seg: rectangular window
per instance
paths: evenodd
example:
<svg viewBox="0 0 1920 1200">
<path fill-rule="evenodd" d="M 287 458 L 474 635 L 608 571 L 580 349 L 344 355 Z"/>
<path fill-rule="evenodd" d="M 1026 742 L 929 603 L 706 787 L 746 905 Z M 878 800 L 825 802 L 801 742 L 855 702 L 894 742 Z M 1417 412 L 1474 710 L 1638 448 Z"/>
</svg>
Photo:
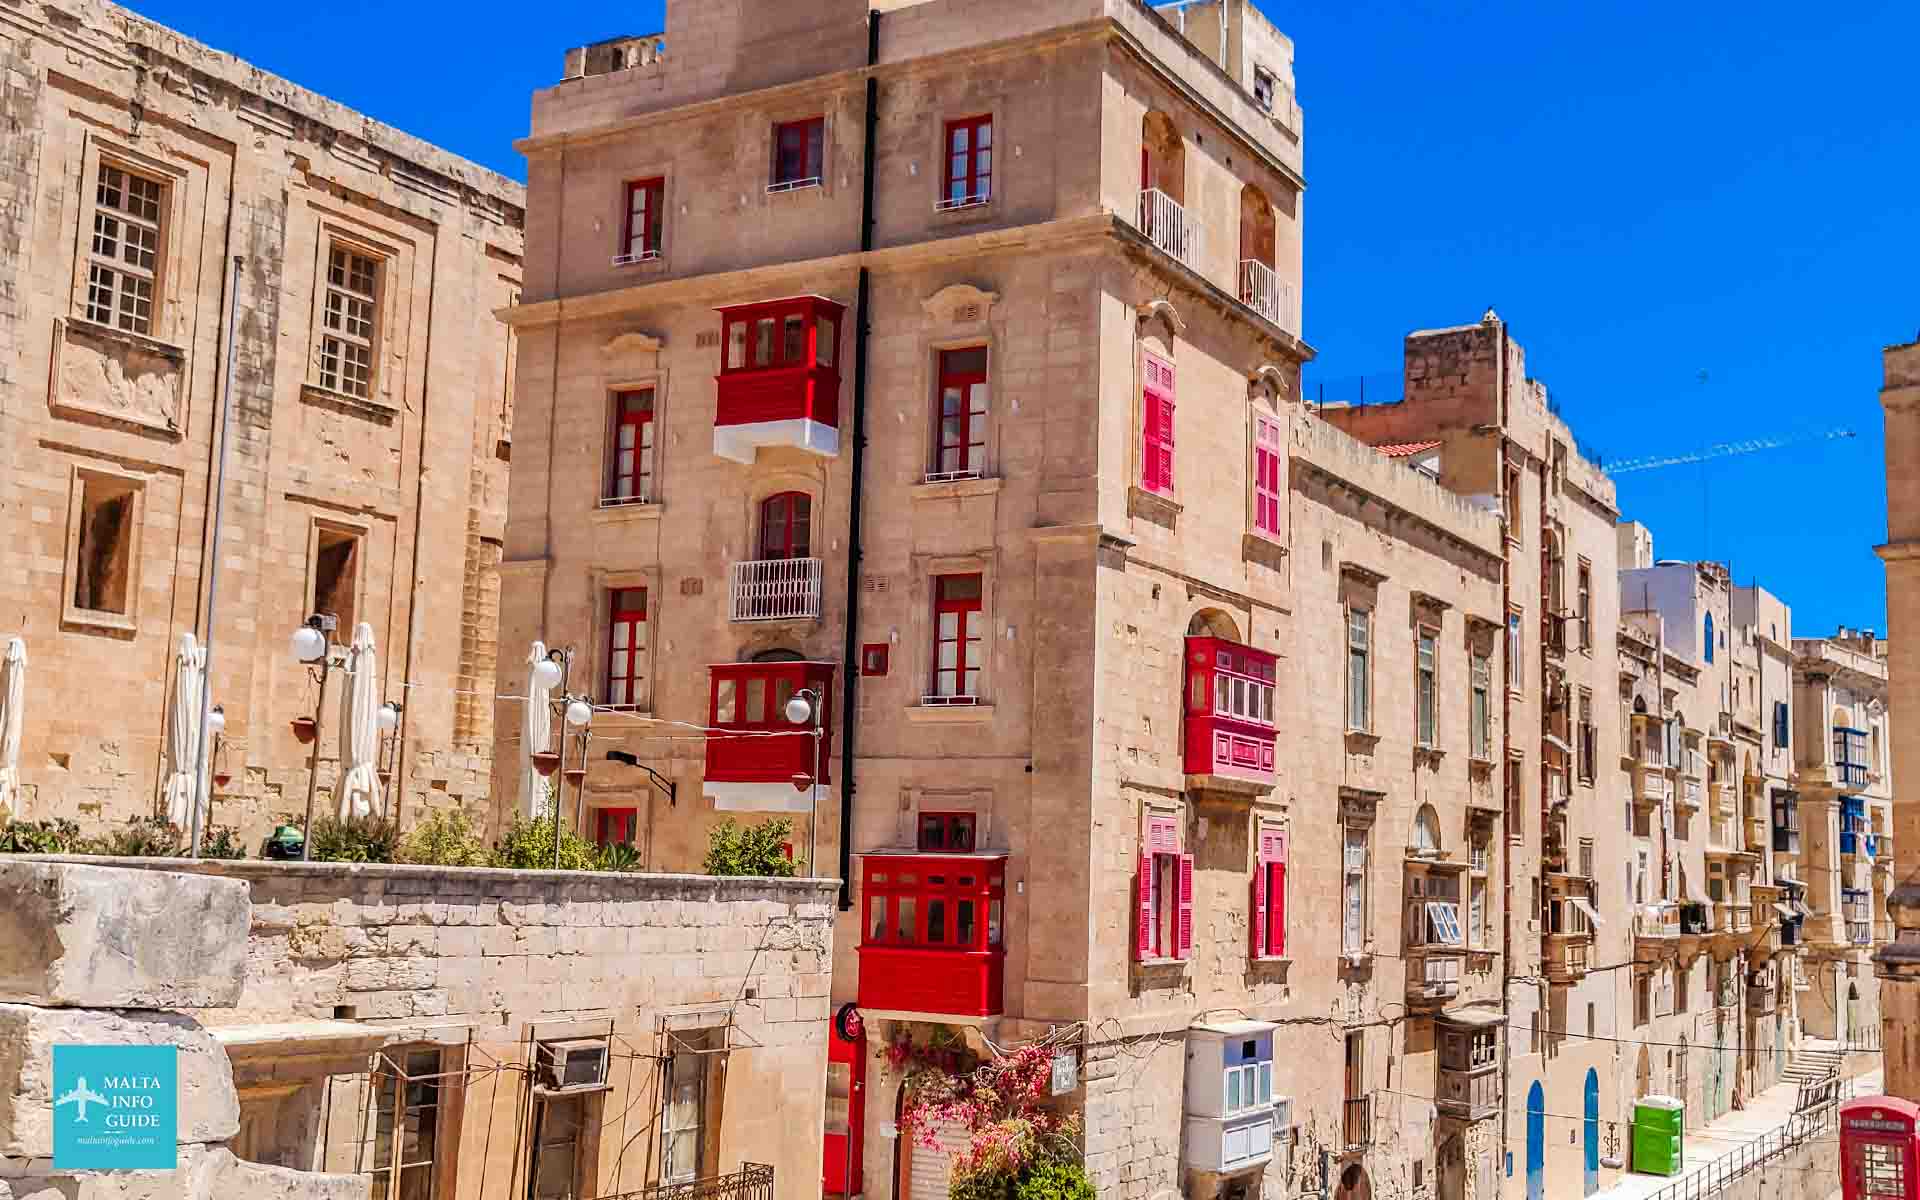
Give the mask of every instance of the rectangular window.
<svg viewBox="0 0 1920 1200">
<path fill-rule="evenodd" d="M 774 133 L 774 154 L 772 183 L 769 190 L 784 190 L 819 185 L 823 174 L 824 117 L 814 117 L 776 125 Z"/>
<path fill-rule="evenodd" d="M 938 400 L 934 479 L 975 478 L 984 474 L 986 466 L 986 439 L 988 419 L 988 352 L 985 346 L 940 351 L 938 362 Z"/>
<path fill-rule="evenodd" d="M 981 672 L 985 664 L 982 576 L 978 574 L 936 576 L 934 580 L 935 608 L 935 628 L 933 696 L 950 700 L 959 698 L 978 699 Z"/>
<path fill-rule="evenodd" d="M 1256 415 L 1254 447 L 1254 527 L 1256 531 L 1276 537 L 1282 536 L 1281 524 L 1280 475 L 1282 449 L 1279 423 L 1270 418 Z"/>
<path fill-rule="evenodd" d="M 1524 799 L 1522 791 L 1521 760 L 1509 758 L 1505 768 L 1504 794 L 1507 835 L 1510 841 L 1520 841 L 1524 835 Z"/>
<path fill-rule="evenodd" d="M 1521 499 L 1522 471 L 1518 465 L 1510 465 L 1507 470 L 1504 514 L 1506 521 L 1506 539 L 1516 545 L 1522 544 Z"/>
<path fill-rule="evenodd" d="M 704 1171 L 703 1154 L 707 1121 L 708 1062 L 712 1052 L 721 1048 L 724 1030 L 709 1029 L 671 1034 L 672 1051 L 667 1064 L 667 1094 L 661 1129 L 661 1183 L 689 1183 L 710 1172 Z"/>
<path fill-rule="evenodd" d="M 1597 732 L 1593 716 L 1593 700 L 1591 694 L 1583 690 L 1579 698 L 1579 712 L 1577 756 L 1579 778 L 1583 783 L 1592 784 L 1596 777 L 1596 764 Z"/>
<path fill-rule="evenodd" d="M 1150 353 L 1143 352 L 1142 456 L 1141 486 L 1144 491 L 1170 496 L 1174 488 L 1175 400 L 1175 379 L 1173 364 Z"/>
<path fill-rule="evenodd" d="M 1192 856 L 1181 853 L 1177 819 L 1171 816 L 1150 816 L 1138 867 L 1137 894 L 1139 909 L 1136 936 L 1136 957 L 1144 960 L 1170 958 L 1185 959 L 1191 955 L 1193 916 Z"/>
<path fill-rule="evenodd" d="M 1491 759 L 1491 666 L 1489 657 L 1476 651 L 1471 657 L 1471 683 L 1472 687 L 1471 714 L 1472 757 L 1483 760 Z"/>
<path fill-rule="evenodd" d="M 1418 632 L 1416 652 L 1416 730 L 1418 745 L 1433 748 L 1437 743 L 1437 636 L 1433 631 L 1423 628 Z"/>
<path fill-rule="evenodd" d="M 1283 957 L 1286 952 L 1286 877 L 1287 857 L 1285 832 L 1277 827 L 1263 824 L 1259 827 L 1250 912 L 1251 916 L 1251 952 L 1254 957 Z"/>
<path fill-rule="evenodd" d="M 1350 731 L 1370 732 L 1370 610 L 1352 606 L 1347 615 L 1348 664 L 1347 681 L 1347 726 Z"/>
<path fill-rule="evenodd" d="M 1366 952 L 1366 924 L 1368 905 L 1368 829 L 1347 827 L 1344 832 L 1342 948 L 1344 953 L 1352 955 Z"/>
<path fill-rule="evenodd" d="M 649 699 L 648 678 L 647 590 L 643 588 L 622 588 L 610 590 L 607 674 L 609 704 L 644 708 Z"/>
<path fill-rule="evenodd" d="M 638 811 L 635 807 L 595 809 L 595 841 L 599 846 L 621 845 L 634 845 L 637 840 L 637 827 Z"/>
<path fill-rule="evenodd" d="M 586 1121 L 586 1095 L 562 1095 L 542 1097 L 539 1101 L 529 1188 L 529 1200 L 573 1200 L 580 1195 L 580 1140 Z"/>
<path fill-rule="evenodd" d="M 70 542 L 73 608 L 86 612 L 131 616 L 135 594 L 135 541 L 140 489 L 136 481 L 84 471 L 77 472 L 76 505 Z"/>
<path fill-rule="evenodd" d="M 315 552 L 312 573 L 313 583 L 310 612 L 335 615 L 342 640 L 349 639 L 356 624 L 361 562 L 359 557 L 362 539 L 358 532 L 321 525 L 316 531 Z"/>
<path fill-rule="evenodd" d="M 363 399 L 372 395 L 374 380 L 374 361 L 381 264 L 376 257 L 336 244 L 330 248 L 321 314 L 319 384 L 324 389 Z"/>
<path fill-rule="evenodd" d="M 1487 944 L 1487 898 L 1488 884 L 1486 879 L 1476 877 L 1469 880 L 1468 935 L 1472 948 L 1485 948 Z"/>
<path fill-rule="evenodd" d="M 373 1076 L 376 1104 L 371 1176 L 373 1200 L 432 1200 L 437 1194 L 435 1160 L 438 1140 L 441 1052 L 437 1048 L 386 1050 L 378 1057 L 380 1066 Z"/>
<path fill-rule="evenodd" d="M 976 815 L 971 813 L 948 813 L 921 813 L 919 820 L 918 849 L 925 851 L 943 851 L 972 852 L 975 847 Z"/>
<path fill-rule="evenodd" d="M 1790 721 L 1788 704 L 1783 701 L 1775 701 L 1773 708 L 1773 736 L 1774 750 L 1784 750 L 1789 748 L 1790 738 Z"/>
<path fill-rule="evenodd" d="M 1524 653 L 1522 616 L 1518 611 L 1510 610 L 1507 619 L 1507 682 L 1509 690 L 1521 691 L 1524 683 Z"/>
<path fill-rule="evenodd" d="M 1263 67 L 1255 66 L 1253 74 L 1253 87 L 1252 91 L 1254 102 L 1261 111 L 1269 113 L 1273 112 L 1275 89 L 1275 77 Z"/>
<path fill-rule="evenodd" d="M 1580 648 L 1591 650 L 1593 643 L 1591 564 L 1585 559 L 1580 559 L 1577 572 L 1577 595 Z"/>
<path fill-rule="evenodd" d="M 655 394 L 652 388 L 616 393 L 612 402 L 611 450 L 608 484 L 604 503 L 616 504 L 649 502 L 653 499 L 655 466 Z"/>
<path fill-rule="evenodd" d="M 1652 981 L 1650 974 L 1639 974 L 1634 979 L 1634 1000 L 1633 1019 L 1636 1026 L 1646 1025 L 1650 1021 Z"/>
<path fill-rule="evenodd" d="M 955 208 L 984 203 L 991 198 L 992 154 L 992 124 L 990 114 L 945 123 L 945 170 L 942 208 Z"/>
<path fill-rule="evenodd" d="M 630 263 L 658 258 L 661 253 L 664 217 L 664 179 L 655 178 L 627 183 L 626 188 L 626 206 L 622 255 L 615 263 Z"/>
<path fill-rule="evenodd" d="M 97 175 L 92 237 L 89 249 L 85 313 L 87 320 L 139 334 L 152 334 L 156 284 L 159 278 L 166 185 L 102 162 Z"/>
</svg>

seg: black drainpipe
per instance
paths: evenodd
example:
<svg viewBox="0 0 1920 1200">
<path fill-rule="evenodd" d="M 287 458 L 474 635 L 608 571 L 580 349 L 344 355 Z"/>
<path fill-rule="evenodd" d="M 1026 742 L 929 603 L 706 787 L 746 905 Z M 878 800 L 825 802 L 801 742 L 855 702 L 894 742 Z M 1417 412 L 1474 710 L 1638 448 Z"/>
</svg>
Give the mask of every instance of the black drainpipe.
<svg viewBox="0 0 1920 1200">
<path fill-rule="evenodd" d="M 870 321 L 870 271 L 864 263 L 859 269 L 854 353 L 845 635 L 842 663 L 845 671 L 842 693 L 839 873 L 842 880 L 839 904 L 841 912 L 852 909 L 851 878 L 852 865 L 851 832 L 855 790 L 854 763 L 857 687 L 860 667 L 858 617 L 862 571 L 862 513 L 866 402 Z M 863 153 L 863 180 L 860 246 L 862 253 L 873 249 L 874 201 L 876 172 L 877 80 L 871 69 L 877 63 L 881 13 L 869 12 Z"/>
</svg>

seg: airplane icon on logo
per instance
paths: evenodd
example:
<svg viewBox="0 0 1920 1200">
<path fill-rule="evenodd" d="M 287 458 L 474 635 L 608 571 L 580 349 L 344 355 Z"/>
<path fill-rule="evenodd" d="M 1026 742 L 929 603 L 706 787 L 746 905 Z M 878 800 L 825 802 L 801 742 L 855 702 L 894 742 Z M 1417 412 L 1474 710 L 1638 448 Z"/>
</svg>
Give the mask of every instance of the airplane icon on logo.
<svg viewBox="0 0 1920 1200">
<path fill-rule="evenodd" d="M 108 1104 L 107 1098 L 89 1089 L 87 1079 L 82 1075 L 73 1089 L 55 1101 L 56 1107 L 73 1103 L 77 1108 L 76 1123 L 87 1123 L 87 1107 L 90 1103 L 104 1105 Z"/>
</svg>

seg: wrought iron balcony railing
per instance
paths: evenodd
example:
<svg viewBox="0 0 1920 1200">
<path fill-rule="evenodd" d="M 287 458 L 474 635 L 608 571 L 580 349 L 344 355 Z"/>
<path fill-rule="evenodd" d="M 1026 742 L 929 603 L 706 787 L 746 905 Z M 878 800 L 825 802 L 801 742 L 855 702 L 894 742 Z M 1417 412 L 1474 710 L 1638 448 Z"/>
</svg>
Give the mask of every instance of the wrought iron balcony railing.
<svg viewBox="0 0 1920 1200">
<path fill-rule="evenodd" d="M 598 1200 L 774 1200 L 774 1169 L 773 1165 L 742 1162 L 740 1169 L 730 1174 L 653 1185 L 643 1189 L 602 1195 Z"/>
</svg>

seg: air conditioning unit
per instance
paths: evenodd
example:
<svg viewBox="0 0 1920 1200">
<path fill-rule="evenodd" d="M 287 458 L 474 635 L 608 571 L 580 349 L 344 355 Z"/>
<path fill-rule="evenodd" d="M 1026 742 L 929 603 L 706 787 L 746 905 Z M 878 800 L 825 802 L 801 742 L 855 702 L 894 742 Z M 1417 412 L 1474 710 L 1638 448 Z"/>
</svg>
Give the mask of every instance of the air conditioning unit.
<svg viewBox="0 0 1920 1200">
<path fill-rule="evenodd" d="M 548 1092 L 572 1092 L 597 1090 L 607 1087 L 608 1043 L 604 1038 L 537 1042 L 534 1067 L 539 1085 Z"/>
</svg>

